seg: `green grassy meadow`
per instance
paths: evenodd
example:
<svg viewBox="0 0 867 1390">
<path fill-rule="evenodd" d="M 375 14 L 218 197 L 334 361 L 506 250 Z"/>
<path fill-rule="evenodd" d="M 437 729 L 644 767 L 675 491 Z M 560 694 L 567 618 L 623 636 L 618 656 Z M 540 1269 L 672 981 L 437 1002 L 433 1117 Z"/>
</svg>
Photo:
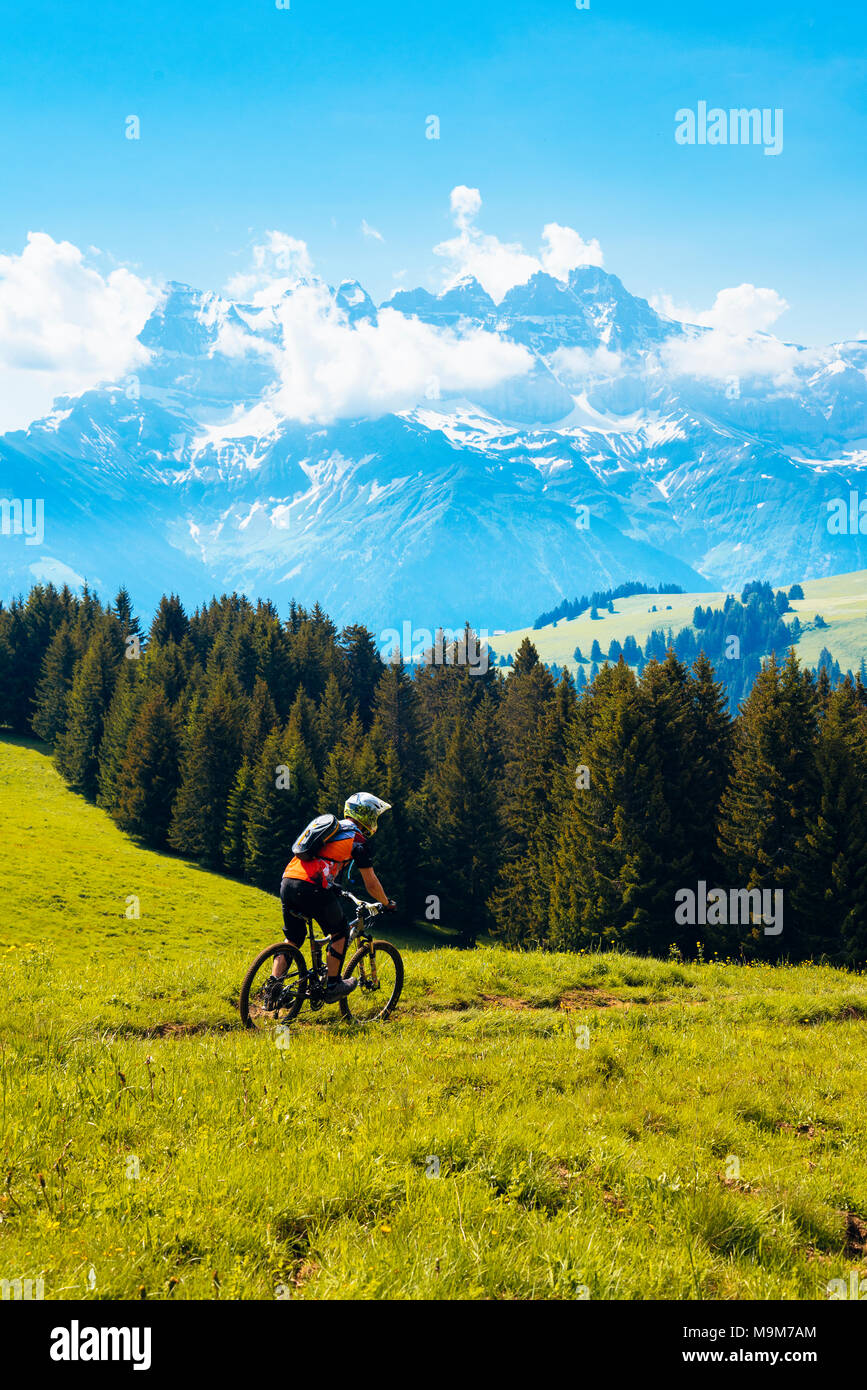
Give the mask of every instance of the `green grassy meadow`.
<svg viewBox="0 0 867 1390">
<path fill-rule="evenodd" d="M 695 606 L 723 608 L 726 592 L 708 593 L 638 595 L 615 601 L 613 615 L 601 609 L 597 620 L 591 620 L 589 611 L 575 619 L 559 621 L 537 631 L 529 627 L 497 635 L 490 640 L 497 654 L 515 653 L 524 637 L 530 637 L 543 661 L 578 670 L 572 656 L 577 645 L 588 658 L 595 638 L 605 654 L 614 638 L 621 643 L 631 633 L 643 647 L 651 630 L 671 627 L 675 634 L 684 627 L 691 627 Z M 801 581 L 805 599 L 791 601 L 791 611 L 782 617 L 789 626 L 796 614 L 804 629 L 796 648 L 804 664 L 816 666 L 822 648 L 827 647 L 844 672 L 849 668 L 857 673 L 862 657 L 867 657 L 867 571 L 858 571 L 822 579 Z M 816 612 L 829 624 L 823 629 L 812 626 Z M 582 663 L 589 678 L 591 663 Z M 777 586 L 788 589 L 792 582 Z M 650 611 L 655 603 L 657 612 Z"/>
<path fill-rule="evenodd" d="M 396 931 L 406 961 L 406 992 L 392 1021 L 363 1027 L 342 1024 L 336 1009 L 302 1013 L 285 1047 L 241 1029 L 234 1003 L 244 970 L 258 948 L 281 937 L 277 899 L 137 846 L 96 809 L 68 791 L 36 745 L 0 739 L 3 892 L 0 901 L 0 1278 L 43 1278 L 45 1298 L 304 1299 L 825 1299 L 829 1279 L 867 1273 L 867 984 L 864 977 L 820 966 L 774 967 L 652 961 L 624 955 L 522 955 L 491 945 L 463 953 Z M 140 919 L 126 918 L 132 896 L 139 899 Z"/>
</svg>

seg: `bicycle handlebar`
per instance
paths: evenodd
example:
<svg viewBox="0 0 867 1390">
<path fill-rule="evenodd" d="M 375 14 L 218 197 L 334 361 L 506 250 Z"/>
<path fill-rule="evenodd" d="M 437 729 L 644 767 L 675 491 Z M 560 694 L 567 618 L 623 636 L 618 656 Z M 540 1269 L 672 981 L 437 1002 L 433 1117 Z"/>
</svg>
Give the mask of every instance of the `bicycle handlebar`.
<svg viewBox="0 0 867 1390">
<path fill-rule="evenodd" d="M 344 888 L 339 888 L 341 895 L 352 901 L 358 909 L 364 908 L 376 915 L 385 910 L 385 904 L 363 900 L 357 897 L 348 890 Z"/>
</svg>

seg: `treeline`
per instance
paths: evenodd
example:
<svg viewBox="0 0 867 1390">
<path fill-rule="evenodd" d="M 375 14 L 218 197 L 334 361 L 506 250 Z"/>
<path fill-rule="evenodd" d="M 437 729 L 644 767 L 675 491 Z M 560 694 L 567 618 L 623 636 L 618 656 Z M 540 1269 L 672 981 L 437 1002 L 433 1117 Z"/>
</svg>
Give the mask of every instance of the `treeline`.
<svg viewBox="0 0 867 1390">
<path fill-rule="evenodd" d="M 572 600 L 564 600 L 555 608 L 541 614 L 534 620 L 533 629 L 538 630 L 563 618 L 572 619 L 589 610 L 601 608 L 609 608 L 615 600 L 646 593 L 671 594 L 683 593 L 682 587 L 676 583 L 659 584 L 653 587 L 637 581 L 629 581 L 614 588 L 602 591 L 594 591 L 588 598 L 587 594 Z"/>
<path fill-rule="evenodd" d="M 803 591 L 795 584 L 787 593 L 761 581 L 752 581 L 743 588 L 740 598 L 728 594 L 722 608 L 695 606 L 692 625 L 674 633 L 671 627 L 652 629 L 642 646 L 631 633 L 622 641 L 613 639 L 605 652 L 595 639 L 587 656 L 576 646 L 573 656 L 576 662 L 590 662 L 589 681 L 593 681 L 603 660 L 616 663 L 620 656 L 641 675 L 647 661 L 662 661 L 671 649 L 681 661 L 691 665 L 702 653 L 712 662 L 716 678 L 726 690 L 730 711 L 734 714 L 748 694 L 761 667 L 763 656 L 772 651 L 782 652 L 799 641 L 804 629 L 796 614 L 789 626 L 781 615 L 791 611 L 790 598 L 803 597 Z M 843 673 L 826 648 L 819 657 L 819 667 L 827 666 L 832 685 L 839 684 Z M 588 679 L 584 672 L 578 672 L 577 683 L 579 691 Z M 822 625 L 822 619 L 816 614 L 815 625 Z"/>
<path fill-rule="evenodd" d="M 740 957 L 822 957 L 855 965 L 867 960 L 867 691 L 859 677 L 832 689 L 827 670 L 805 671 L 792 651 L 783 666 L 771 658 L 760 671 L 736 721 L 706 655 L 687 666 L 672 649 L 647 661 L 640 677 L 623 660 L 605 666 L 579 696 L 567 671 L 555 679 L 526 639 L 508 675 L 463 664 L 457 649 L 410 672 L 398 661 L 383 664 L 370 631 L 357 624 L 338 629 L 323 611 L 291 606 L 286 620 L 267 602 L 226 595 L 188 616 L 176 595 L 165 597 L 145 634 L 124 591 L 107 607 L 92 594 L 39 586 L 0 613 L 0 722 L 51 743 L 58 768 L 71 786 L 107 809 L 121 827 L 145 840 L 276 892 L 294 835 L 319 810 L 341 811 L 345 796 L 359 788 L 373 790 L 394 804 L 375 842 L 377 870 L 408 916 L 442 922 L 469 943 L 485 928 L 512 946 L 574 950 L 617 945 L 652 954 L 712 952 Z M 676 893 L 706 888 L 783 890 L 786 917 L 780 935 L 766 935 L 762 923 L 682 925 L 676 920 Z"/>
</svg>

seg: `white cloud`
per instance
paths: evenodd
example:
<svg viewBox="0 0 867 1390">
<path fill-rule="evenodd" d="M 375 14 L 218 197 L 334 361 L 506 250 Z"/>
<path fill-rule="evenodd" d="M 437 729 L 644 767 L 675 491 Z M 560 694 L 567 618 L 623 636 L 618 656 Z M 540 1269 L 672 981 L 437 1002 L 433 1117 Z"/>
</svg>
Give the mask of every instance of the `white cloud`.
<svg viewBox="0 0 867 1390">
<path fill-rule="evenodd" d="M 810 365 L 819 355 L 782 342 L 772 335 L 762 334 L 732 333 L 719 328 L 701 335 L 688 335 L 681 339 L 672 339 L 662 347 L 660 357 L 662 366 L 674 374 L 721 381 L 737 378 L 741 380 L 753 377 L 770 377 L 777 386 L 791 385 L 797 367 Z"/>
<path fill-rule="evenodd" d="M 46 584 L 52 583 L 60 589 L 65 584 L 74 590 L 78 589 L 86 582 L 84 577 L 80 575 L 66 563 L 54 557 L 44 557 L 30 566 L 30 571 L 36 582 Z M 93 576 L 91 576 L 91 587 L 98 587 L 93 585 Z"/>
<path fill-rule="evenodd" d="M 515 285 L 524 283 L 541 268 L 536 258 L 526 254 L 520 244 L 501 243 L 498 238 L 474 231 L 462 230 L 458 236 L 439 244 L 434 248 L 435 254 L 445 257 L 452 263 L 446 282 L 447 288 L 468 277 L 476 278 L 497 303 Z"/>
<path fill-rule="evenodd" d="M 22 428 L 48 412 L 56 395 L 77 395 L 103 381 L 114 380 L 149 360 L 137 337 L 160 297 L 154 286 L 122 267 L 105 276 L 85 263 L 83 253 L 68 241 L 56 242 L 46 233 L 30 233 L 21 255 L 0 255 L 0 430 Z"/>
<path fill-rule="evenodd" d="M 447 288 L 470 276 L 476 278 L 495 301 L 499 302 L 512 286 L 524 283 L 534 274 L 542 270 L 560 279 L 566 279 L 571 269 L 581 265 L 603 265 L 603 255 L 597 239 L 587 243 L 574 229 L 551 222 L 543 228 L 540 256 L 528 253 L 520 243 L 504 243 L 495 236 L 481 231 L 474 224 L 482 205 L 480 191 L 460 184 L 452 190 L 450 204 L 458 235 L 440 243 L 434 249 L 435 253 L 448 261 Z"/>
<path fill-rule="evenodd" d="M 603 266 L 603 254 L 598 240 L 594 239 L 587 244 L 576 230 L 553 222 L 543 227 L 543 241 L 544 249 L 541 256 L 541 264 L 545 271 L 556 278 L 566 280 L 570 271 L 574 268 L 585 265 Z"/>
<path fill-rule="evenodd" d="M 376 228 L 367 223 L 366 219 L 362 218 L 361 229 L 364 236 L 384 243 L 384 237 Z"/>
<path fill-rule="evenodd" d="M 388 309 L 379 310 L 377 324 L 364 319 L 352 326 L 326 286 L 317 282 L 299 286 L 273 309 L 281 331 L 281 343 L 272 349 L 281 384 L 266 404 L 276 415 L 305 422 L 330 422 L 340 418 L 364 418 L 408 409 L 421 398 L 460 394 L 489 388 L 532 369 L 533 360 L 529 351 L 480 328 L 464 332 L 440 329 Z M 244 435 L 252 428 L 247 415 L 232 423 L 231 434 Z M 237 353 L 240 344 L 236 338 L 230 346 Z"/>
<path fill-rule="evenodd" d="M 719 290 L 712 308 L 700 312 L 684 305 L 678 306 L 669 295 L 655 295 L 651 301 L 653 306 L 673 319 L 730 333 L 767 332 L 789 307 L 787 302 L 775 289 L 759 288 L 747 282 L 738 286 Z"/>
<path fill-rule="evenodd" d="M 453 187 L 450 197 L 450 204 L 455 224 L 459 229 L 466 229 L 475 218 L 480 210 L 482 203 L 480 190 L 461 185 Z"/>
<path fill-rule="evenodd" d="M 312 274 L 313 264 L 306 243 L 279 231 L 266 231 L 266 242 L 253 247 L 253 266 L 250 271 L 236 275 L 227 284 L 226 293 L 230 298 L 262 307 L 274 304 L 289 291 Z"/>
<path fill-rule="evenodd" d="M 785 299 L 775 290 L 746 283 L 718 291 L 712 307 L 704 311 L 677 304 L 667 295 L 654 296 L 653 306 L 673 319 L 710 330 L 704 333 L 686 333 L 683 338 L 670 340 L 660 351 L 660 364 L 675 375 L 687 375 L 718 381 L 768 376 L 778 386 L 791 385 L 797 366 L 809 366 L 817 356 L 809 351 L 783 342 L 768 331 L 789 307 Z"/>
<path fill-rule="evenodd" d="M 566 387 L 578 387 L 586 383 L 588 379 L 617 376 L 620 372 L 622 361 L 621 355 L 601 346 L 591 353 L 579 347 L 557 349 L 550 358 L 551 367 Z"/>
</svg>

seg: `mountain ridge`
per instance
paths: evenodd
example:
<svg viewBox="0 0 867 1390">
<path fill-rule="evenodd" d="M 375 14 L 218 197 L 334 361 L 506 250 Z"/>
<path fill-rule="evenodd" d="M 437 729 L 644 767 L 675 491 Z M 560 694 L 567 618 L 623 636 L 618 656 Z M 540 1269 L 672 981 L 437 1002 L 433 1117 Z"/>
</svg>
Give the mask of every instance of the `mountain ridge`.
<svg viewBox="0 0 867 1390">
<path fill-rule="evenodd" d="M 226 587 L 329 607 L 337 620 L 360 619 L 381 627 L 401 620 L 517 629 L 564 596 L 629 580 L 678 582 L 693 592 L 733 587 L 751 578 L 819 577 L 867 567 L 865 536 L 828 534 L 827 503 L 857 484 L 867 461 L 867 343 L 835 344 L 821 352 L 767 341 L 789 354 L 788 374 L 748 371 L 734 379 L 707 375 L 701 354 L 717 346 L 713 331 L 667 319 L 601 267 L 584 266 L 560 280 L 542 271 L 510 289 L 498 305 L 473 278 L 440 292 L 401 289 L 377 307 L 359 282 L 345 279 L 334 291 L 309 277 L 270 303 L 246 304 L 171 281 L 138 337 L 148 359 L 129 377 L 56 402 L 48 417 L 0 437 L 0 495 L 45 498 L 45 540 L 38 553 L 19 535 L 2 536 L 0 584 L 7 595 L 39 578 L 87 578 L 106 591 L 124 581 L 146 605 L 166 583 L 198 601 Z M 288 316 L 310 304 L 327 330 L 365 351 L 385 325 L 412 321 L 444 343 L 446 364 L 475 333 L 513 348 L 527 366 L 490 385 L 455 390 L 437 376 L 401 408 L 326 420 L 287 418 L 282 401 L 307 371 L 317 383 L 341 362 L 290 357 Z M 722 343 L 747 365 L 763 345 L 756 337 L 743 346 Z"/>
</svg>

